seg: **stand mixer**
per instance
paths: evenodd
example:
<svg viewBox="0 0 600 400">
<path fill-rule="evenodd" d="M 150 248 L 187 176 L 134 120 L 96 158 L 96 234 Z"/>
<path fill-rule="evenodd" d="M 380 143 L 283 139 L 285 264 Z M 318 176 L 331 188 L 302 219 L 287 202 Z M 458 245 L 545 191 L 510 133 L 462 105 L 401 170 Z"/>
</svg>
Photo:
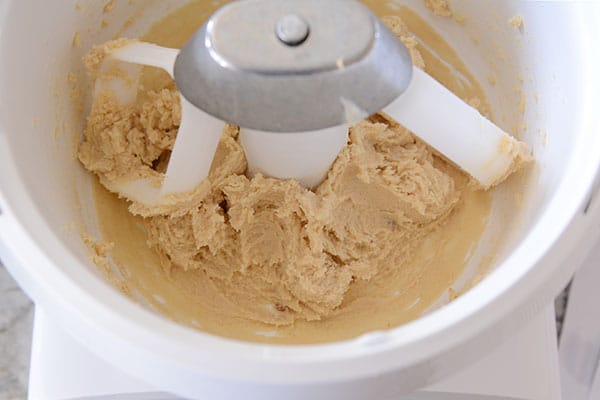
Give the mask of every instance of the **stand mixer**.
<svg viewBox="0 0 600 400">
<path fill-rule="evenodd" d="M 413 10 L 439 31 L 475 73 L 503 127 L 513 126 L 520 115 L 512 86 L 521 72 L 528 108 L 522 119 L 529 125 L 522 138 L 531 146 L 538 164 L 526 177 L 522 208 L 514 206 L 511 181 L 492 192 L 494 205 L 486 237 L 500 237 L 505 243 L 486 278 L 454 301 L 403 326 L 341 342 L 302 346 L 276 346 L 233 341 L 182 326 L 136 304 L 112 288 L 100 275 L 80 237 L 63 227 L 80 219 L 93 228 L 97 222 L 88 176 L 73 157 L 72 137 L 51 135 L 56 126 L 80 128 L 81 120 L 71 114 L 67 74 L 80 65 L 84 50 L 118 36 L 139 37 L 156 21 L 188 3 L 182 0 L 151 2 L 115 1 L 111 13 L 103 13 L 104 2 L 80 0 L 52 3 L 33 0 L 7 0 L 0 6 L 0 88 L 0 257 L 13 276 L 37 304 L 40 320 L 50 320 L 62 333 L 115 371 L 153 385 L 150 389 L 174 393 L 185 398 L 330 398 L 361 399 L 369 397 L 394 398 L 443 380 L 495 348 L 507 355 L 501 344 L 522 338 L 518 333 L 543 310 L 566 283 L 593 241 L 588 228 L 600 213 L 597 177 L 600 163 L 597 108 L 600 103 L 597 72 L 600 63 L 593 38 L 599 35 L 597 3 L 450 0 L 452 10 L 467 17 L 466 26 L 433 16 L 420 0 L 381 2 L 390 15 L 399 2 Z M 316 152 L 325 135 L 315 134 L 311 145 L 311 133 L 292 134 L 265 132 L 274 148 L 287 150 L 290 138 Z M 309 36 L 304 43 L 292 47 L 279 41 L 275 20 L 270 22 L 269 38 L 292 51 L 308 45 L 315 28 L 307 16 L 287 9 L 282 16 L 297 15 L 309 25 Z M 41 372 L 59 372 L 65 353 L 58 351 Z M 294 42 L 303 36 L 296 20 L 289 29 L 278 29 Z M 96 392 L 57 391 L 75 396 L 118 393 L 118 388 L 102 388 Z M 163 197 L 135 187 L 129 195 L 161 202 Z M 519 13 L 526 26 L 520 33 L 505 23 Z M 426 141 L 426 131 L 410 126 L 408 118 L 388 112 Z M 34 355 L 57 348 L 53 339 L 34 347 Z M 178 51 L 167 51 L 169 60 L 160 64 L 173 72 Z M 226 121 L 234 123 L 232 111 L 214 120 L 216 129 Z M 254 150 L 245 143 L 247 156 L 256 150 L 258 163 L 263 162 L 261 141 Z M 491 70 L 498 75 L 495 87 L 484 83 Z M 81 32 L 82 50 L 72 45 L 74 32 Z M 463 392 L 484 381 L 472 375 Z M 410 85 L 398 99 L 407 98 L 418 74 L 414 72 Z M 427 123 L 440 124 L 441 106 Z M 285 162 L 276 161 L 269 175 L 283 169 Z M 538 333 L 520 344 L 539 344 Z M 146 65 L 156 63 L 156 56 L 149 60 L 132 60 Z M 458 163 L 443 147 L 430 144 Z M 128 86 L 115 81 L 114 93 Z M 402 111 L 420 103 L 408 100 Z M 506 63 L 498 59 L 498 47 L 503 51 Z M 102 30 L 87 29 L 103 26 L 104 19 L 110 23 Z M 336 158 L 333 143 L 327 157 Z M 551 312 L 542 315 L 550 327 Z M 345 135 L 331 141 L 341 146 Z M 77 362 L 72 370 L 86 372 Z M 303 177 L 302 169 L 288 176 Z M 537 131 L 547 132 L 547 140 L 541 138 Z M 36 376 L 53 380 L 51 373 Z M 543 365 L 541 357 L 528 357 Z M 88 383 L 67 377 L 71 383 Z M 481 147 L 468 156 L 478 156 Z M 386 113 L 394 102 L 382 108 Z M 276 157 L 275 149 L 266 156 Z"/>
</svg>

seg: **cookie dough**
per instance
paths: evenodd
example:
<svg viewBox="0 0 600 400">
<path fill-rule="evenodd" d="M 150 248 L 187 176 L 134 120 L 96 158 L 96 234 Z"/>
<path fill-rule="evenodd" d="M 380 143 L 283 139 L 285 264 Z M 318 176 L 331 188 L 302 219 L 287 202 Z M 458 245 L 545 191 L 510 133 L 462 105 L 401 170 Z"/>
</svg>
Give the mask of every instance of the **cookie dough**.
<svg viewBox="0 0 600 400">
<path fill-rule="evenodd" d="M 452 17 L 453 14 L 447 1 L 445 0 L 425 0 L 425 4 L 427 8 L 428 8 L 436 15 L 444 17 Z"/>
<path fill-rule="evenodd" d="M 472 205 L 477 212 L 476 237 L 482 230 L 490 204 L 463 173 L 397 123 L 383 115 L 375 115 L 350 129 L 348 145 L 341 152 L 323 183 L 311 192 L 295 181 L 274 179 L 260 175 L 250 179 L 245 174 L 247 166 L 235 126 L 226 126 L 208 177 L 194 191 L 173 199 L 170 205 L 153 208 L 128 202 L 128 210 L 142 223 L 148 243 L 158 254 L 163 275 L 189 296 L 189 303 L 203 310 L 209 308 L 224 319 L 215 325 L 232 324 L 231 319 L 270 327 L 289 327 L 309 322 L 339 319 L 343 311 L 378 298 L 399 297 L 401 292 L 410 293 L 429 272 L 419 271 L 432 263 L 430 258 L 449 246 L 444 231 L 474 198 L 480 198 L 482 206 Z M 161 77 L 163 83 L 153 90 L 142 90 L 135 105 L 121 106 L 109 95 L 95 97 L 79 153 L 82 164 L 97 176 L 107 190 L 115 180 L 150 176 L 157 177 L 164 171 L 174 142 L 181 114 L 178 94 L 173 84 Z M 429 56 L 418 48 L 418 42 L 399 16 L 388 16 L 383 20 L 408 47 L 417 66 L 426 69 Z M 98 46 L 86 59 L 90 71 L 95 74 L 104 48 Z M 430 305 L 435 295 L 424 290 L 417 302 L 406 309 L 421 310 L 420 300 Z M 489 112 L 481 95 L 473 98 L 482 112 Z M 200 321 L 202 328 L 221 333 L 219 328 L 207 321 Z M 448 260 L 464 260 L 466 254 L 448 255 Z M 449 278 L 434 287 L 449 287 L 453 281 Z M 465 95 L 479 94 L 478 90 L 469 90 Z M 372 294 L 379 291 L 386 294 L 379 297 Z M 399 287 L 388 288 L 390 282 Z"/>
</svg>

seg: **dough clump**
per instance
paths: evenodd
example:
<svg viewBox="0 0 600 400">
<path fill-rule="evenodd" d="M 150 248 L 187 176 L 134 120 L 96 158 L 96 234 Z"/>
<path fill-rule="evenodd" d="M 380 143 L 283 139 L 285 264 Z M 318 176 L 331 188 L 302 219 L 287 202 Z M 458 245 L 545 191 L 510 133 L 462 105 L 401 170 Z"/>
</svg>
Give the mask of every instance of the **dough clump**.
<svg viewBox="0 0 600 400">
<path fill-rule="evenodd" d="M 342 305 L 349 288 L 357 281 L 367 282 L 389 266 L 390 261 L 408 258 L 430 233 L 442 225 L 460 201 L 469 181 L 462 173 L 399 124 L 383 115 L 375 115 L 350 129 L 348 144 L 341 152 L 323 183 L 311 192 L 295 181 L 274 179 L 260 175 L 250 179 L 245 175 L 247 167 L 243 150 L 238 140 L 238 128 L 228 125 L 224 131 L 208 177 L 192 192 L 172 198 L 169 204 L 151 208 L 132 202 L 129 208 L 131 212 L 144 218 L 149 245 L 157 251 L 166 270 L 202 271 L 235 307 L 239 317 L 274 325 L 288 325 L 299 319 L 310 321 L 324 319 Z M 160 183 L 175 139 L 181 115 L 178 92 L 173 86 L 143 94 L 143 99 L 134 104 L 122 106 L 109 95 L 95 96 L 79 153 L 82 164 L 98 176 L 102 184 L 110 191 L 112 182 L 124 179 L 151 178 Z M 388 17 L 384 21 L 408 47 L 417 66 L 424 68 L 424 61 L 417 49 L 417 41 L 398 17 Z M 86 59 L 92 76 L 97 76 L 104 48 L 98 47 Z"/>
<path fill-rule="evenodd" d="M 443 17 L 452 17 L 453 15 L 447 0 L 425 0 L 426 7 L 430 9 L 434 14 Z"/>
</svg>

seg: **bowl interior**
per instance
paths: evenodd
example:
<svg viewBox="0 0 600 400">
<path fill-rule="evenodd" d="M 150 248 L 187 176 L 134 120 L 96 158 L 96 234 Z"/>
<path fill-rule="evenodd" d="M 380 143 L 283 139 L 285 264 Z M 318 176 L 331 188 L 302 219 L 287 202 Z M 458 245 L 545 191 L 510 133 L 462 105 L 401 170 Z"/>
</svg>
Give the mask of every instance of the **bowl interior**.
<svg viewBox="0 0 600 400">
<path fill-rule="evenodd" d="M 101 237 L 92 195 L 92 180 L 76 159 L 76 144 L 83 129 L 85 112 L 89 107 L 89 84 L 85 79 L 81 58 L 91 46 L 119 36 L 134 37 L 142 35 L 157 19 L 186 2 L 177 0 L 136 2 L 116 1 L 112 10 L 105 9 L 102 1 L 81 0 L 58 2 L 43 13 L 36 12 L 33 1 L 12 1 L 4 4 L 0 50 L 0 95 L 2 130 L 7 142 L 16 174 L 9 179 L 19 180 L 27 197 L 70 254 L 78 260 L 78 264 L 56 262 L 56 267 L 69 276 L 75 269 L 86 268 L 98 278 L 81 284 L 84 291 L 93 291 L 92 286 L 108 284 L 90 257 L 90 250 L 81 239 L 82 230 L 93 237 Z M 430 13 L 420 0 L 385 1 L 387 7 L 409 6 L 440 32 L 457 51 L 485 89 L 496 122 L 506 130 L 517 133 L 533 150 L 537 163 L 492 192 L 493 204 L 490 222 L 468 267 L 452 288 L 458 292 L 468 289 L 494 270 L 503 267 L 503 262 L 539 222 L 549 202 L 556 193 L 563 179 L 565 168 L 580 151 L 584 133 L 577 129 L 578 114 L 564 112 L 565 104 L 573 110 L 578 109 L 577 76 L 571 64 L 545 62 L 555 51 L 549 44 L 559 31 L 568 34 L 574 21 L 567 18 L 560 22 L 563 26 L 560 30 L 541 24 L 542 15 L 518 1 L 484 2 L 473 0 L 457 0 L 450 2 L 459 20 L 439 18 Z M 26 217 L 30 211 L 11 200 L 11 193 L 3 193 L 18 218 L 34 236 L 37 228 Z M 525 24 L 521 31 L 507 23 L 514 15 L 523 15 Z M 565 46 L 564 59 L 577 58 L 577 46 Z M 449 299 L 444 295 L 433 308 L 443 306 Z M 212 6 L 207 8 L 207 15 L 220 3 L 211 1 Z M 45 246 L 43 238 L 39 238 L 40 246 Z M 113 296 L 123 296 L 114 289 Z M 561 44 L 570 39 L 561 37 Z M 534 39 L 548 37 L 544 42 Z"/>
</svg>

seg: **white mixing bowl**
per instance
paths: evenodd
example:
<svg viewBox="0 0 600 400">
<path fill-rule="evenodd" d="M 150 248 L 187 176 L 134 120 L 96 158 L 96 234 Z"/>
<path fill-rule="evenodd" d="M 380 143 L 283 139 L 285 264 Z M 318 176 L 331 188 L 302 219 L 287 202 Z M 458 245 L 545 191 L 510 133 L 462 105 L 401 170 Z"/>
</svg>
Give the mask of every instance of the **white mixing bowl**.
<svg viewBox="0 0 600 400">
<path fill-rule="evenodd" d="M 600 14 L 594 2 L 565 2 L 452 0 L 453 9 L 467 17 L 466 26 L 431 15 L 418 0 L 397 1 L 409 5 L 444 34 L 482 83 L 493 69 L 498 83 L 485 86 L 498 122 L 509 130 L 519 123 L 519 98 L 513 87 L 522 85 L 527 102 L 525 141 L 532 146 L 538 163 L 526 173 L 522 207 L 515 206 L 513 194 L 518 182 L 495 191 L 492 221 L 483 241 L 503 240 L 490 275 L 456 300 L 407 325 L 338 343 L 304 346 L 279 346 L 245 343 L 216 337 L 179 325 L 127 299 L 103 280 L 88 256 L 88 250 L 70 226 L 73 221 L 84 221 L 93 231 L 95 224 L 89 177 L 74 158 L 72 132 L 81 132 L 82 123 L 70 102 L 67 73 L 81 68 L 80 57 L 92 45 L 112 38 L 132 15 L 138 15 L 123 33 L 130 36 L 143 33 L 158 17 L 184 3 L 180 1 L 117 1 L 111 14 L 102 14 L 103 2 L 89 0 L 7 0 L 0 2 L 0 252 L 4 264 L 39 306 L 94 353 L 131 375 L 153 384 L 158 388 L 192 398 L 229 398 L 346 399 L 387 398 L 434 382 L 486 353 L 526 322 L 565 285 L 591 241 L 586 228 L 600 210 L 600 199 L 593 197 L 600 158 L 598 111 L 600 104 L 600 58 L 595 48 L 600 37 Z M 509 18 L 518 14 L 525 20 L 523 33 L 506 23 Z M 82 49 L 72 45 L 75 31 L 81 33 Z M 111 21 L 107 28 L 100 28 L 105 17 Z"/>
</svg>

